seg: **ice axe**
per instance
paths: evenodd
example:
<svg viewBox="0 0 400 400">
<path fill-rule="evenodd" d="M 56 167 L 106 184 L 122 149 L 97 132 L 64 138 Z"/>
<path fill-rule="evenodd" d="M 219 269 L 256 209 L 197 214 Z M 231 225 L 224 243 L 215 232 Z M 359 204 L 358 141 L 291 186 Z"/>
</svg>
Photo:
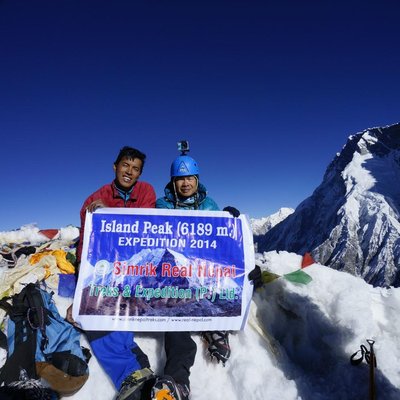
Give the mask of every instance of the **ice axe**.
<svg viewBox="0 0 400 400">
<path fill-rule="evenodd" d="M 352 365 L 359 365 L 365 357 L 365 360 L 369 366 L 369 400 L 376 400 L 375 377 L 375 371 L 377 364 L 374 350 L 373 346 L 375 341 L 371 339 L 367 339 L 367 343 L 369 344 L 369 350 L 363 345 L 361 345 L 359 350 L 352 355 L 350 359 Z M 359 352 L 361 352 L 361 356 L 357 357 Z"/>
</svg>

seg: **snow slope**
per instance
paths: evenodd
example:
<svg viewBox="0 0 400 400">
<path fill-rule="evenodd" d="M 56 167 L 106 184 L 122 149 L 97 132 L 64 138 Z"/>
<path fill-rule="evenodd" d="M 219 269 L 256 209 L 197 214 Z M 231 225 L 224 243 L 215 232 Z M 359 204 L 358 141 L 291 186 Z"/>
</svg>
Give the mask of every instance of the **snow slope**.
<svg viewBox="0 0 400 400">
<path fill-rule="evenodd" d="M 368 381 L 369 367 L 365 361 L 357 367 L 350 365 L 350 357 L 363 343 L 368 347 L 365 339 L 374 339 L 377 359 L 376 384 L 378 399 L 393 400 L 400 398 L 400 351 L 398 327 L 400 322 L 400 289 L 373 287 L 360 278 L 315 263 L 304 270 L 314 279 L 307 285 L 297 285 L 280 278 L 264 286 L 254 293 L 249 321 L 245 329 L 230 336 L 232 355 L 225 367 L 210 361 L 206 353 L 206 348 L 198 333 L 192 335 L 199 348 L 191 374 L 191 400 L 257 400 L 261 399 L 274 400 L 327 400 L 368 398 Z M 93 356 L 89 364 L 91 377 L 77 394 L 64 398 L 71 400 L 83 400 L 114 399 L 116 392 L 111 383 Z M 256 254 L 256 261 L 263 268 L 280 275 L 297 270 L 301 264 L 302 257 L 294 253 L 270 251 Z M 153 369 L 161 375 L 165 359 L 162 333 L 138 333 L 137 342 L 148 355 Z M 56 296 L 56 302 L 62 315 L 73 300 Z M 86 340 L 82 335 L 82 344 L 87 346 Z M 7 233 L 2 233 L 3 241 Z"/>
</svg>

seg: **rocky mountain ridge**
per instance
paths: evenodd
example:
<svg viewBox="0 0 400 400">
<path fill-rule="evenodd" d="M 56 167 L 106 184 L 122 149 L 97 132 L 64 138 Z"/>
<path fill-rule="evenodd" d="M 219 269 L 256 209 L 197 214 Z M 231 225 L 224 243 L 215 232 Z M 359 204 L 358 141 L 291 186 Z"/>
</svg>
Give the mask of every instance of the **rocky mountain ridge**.
<svg viewBox="0 0 400 400">
<path fill-rule="evenodd" d="M 305 199 L 292 214 L 263 234 L 254 233 L 254 240 L 259 252 L 275 250 L 284 250 L 301 254 L 310 251 L 316 261 L 336 269 L 346 271 L 356 276 L 360 276 L 375 286 L 400 286 L 400 123 L 386 127 L 369 129 L 351 136 L 341 151 L 328 166 L 322 182 L 309 198 Z"/>
</svg>

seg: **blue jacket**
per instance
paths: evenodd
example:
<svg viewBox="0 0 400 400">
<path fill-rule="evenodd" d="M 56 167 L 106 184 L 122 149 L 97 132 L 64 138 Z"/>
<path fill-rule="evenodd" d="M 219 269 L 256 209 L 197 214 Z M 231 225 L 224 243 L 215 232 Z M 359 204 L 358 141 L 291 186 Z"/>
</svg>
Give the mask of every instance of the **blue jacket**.
<svg viewBox="0 0 400 400">
<path fill-rule="evenodd" d="M 176 199 L 173 186 L 170 181 L 166 186 L 164 190 L 164 197 L 157 199 L 156 204 L 156 208 L 167 209 L 204 210 L 212 210 L 216 211 L 220 210 L 218 206 L 215 201 L 211 198 L 207 196 L 207 191 L 204 185 L 200 183 L 199 184 L 197 193 L 193 196 L 186 199 L 182 201 Z"/>
</svg>

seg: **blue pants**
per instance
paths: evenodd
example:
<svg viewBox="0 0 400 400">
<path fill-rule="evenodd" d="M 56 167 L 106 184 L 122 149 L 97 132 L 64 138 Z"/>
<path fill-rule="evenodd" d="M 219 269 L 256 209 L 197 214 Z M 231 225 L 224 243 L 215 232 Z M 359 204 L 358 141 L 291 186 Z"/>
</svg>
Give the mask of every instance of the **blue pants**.
<svg viewBox="0 0 400 400">
<path fill-rule="evenodd" d="M 119 390 L 125 378 L 135 371 L 141 369 L 150 367 L 148 358 L 139 347 L 134 340 L 134 336 L 133 332 L 119 331 L 112 332 L 100 331 L 85 331 L 86 335 L 90 343 L 93 352 L 97 360 L 113 382 L 114 386 Z"/>
</svg>

